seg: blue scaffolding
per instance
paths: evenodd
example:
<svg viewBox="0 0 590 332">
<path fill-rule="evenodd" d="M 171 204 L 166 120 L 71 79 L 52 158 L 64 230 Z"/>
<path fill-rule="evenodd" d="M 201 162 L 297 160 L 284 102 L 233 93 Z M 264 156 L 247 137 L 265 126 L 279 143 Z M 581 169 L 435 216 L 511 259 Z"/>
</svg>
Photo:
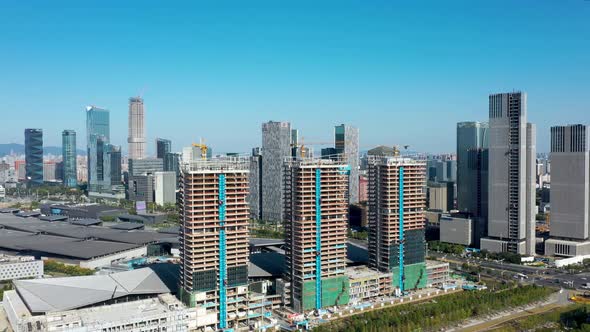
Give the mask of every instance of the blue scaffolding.
<svg viewBox="0 0 590 332">
<path fill-rule="evenodd" d="M 321 171 L 318 167 L 316 170 L 316 189 L 315 197 L 316 217 L 316 257 L 315 261 L 316 287 L 316 309 L 321 309 L 322 305 L 322 300 L 321 293 L 322 295 L 321 282 Z"/>
<path fill-rule="evenodd" d="M 399 286 L 402 293 L 404 292 L 404 168 L 400 166 L 399 171 L 399 233 Z"/>
<path fill-rule="evenodd" d="M 227 326 L 227 306 L 226 289 L 227 283 L 226 248 L 226 237 L 225 230 L 226 208 L 226 179 L 224 174 L 219 174 L 219 193 L 218 197 L 219 201 L 219 220 L 220 224 L 219 251 L 219 286 L 220 284 L 219 293 L 220 299 L 219 328 L 224 330 Z"/>
</svg>

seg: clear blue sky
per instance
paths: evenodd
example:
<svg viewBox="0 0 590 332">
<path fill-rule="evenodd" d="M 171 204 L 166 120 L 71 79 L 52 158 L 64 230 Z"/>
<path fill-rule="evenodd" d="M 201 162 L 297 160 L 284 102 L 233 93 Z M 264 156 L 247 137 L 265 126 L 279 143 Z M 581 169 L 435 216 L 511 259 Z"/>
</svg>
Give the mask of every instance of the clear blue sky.
<svg viewBox="0 0 590 332">
<path fill-rule="evenodd" d="M 404 1 L 256 1 L 10 1 L 0 1 L 0 142 L 24 142 L 23 131 L 26 127 L 43 127 L 46 145 L 60 145 L 62 129 L 75 129 L 79 134 L 79 147 L 84 146 L 85 125 L 84 106 L 91 104 L 111 109 L 112 141 L 126 149 L 128 97 L 142 93 L 145 99 L 147 131 L 150 152 L 155 137 L 172 138 L 175 151 L 202 137 L 218 151 L 247 151 L 261 142 L 260 124 L 269 120 L 289 120 L 310 141 L 331 140 L 334 124 L 349 123 L 360 127 L 362 149 L 379 144 L 409 144 L 418 151 L 451 152 L 455 149 L 455 126 L 458 121 L 487 119 L 488 93 L 521 90 L 529 93 L 529 121 L 538 124 L 538 151 L 548 151 L 550 125 L 570 123 L 590 123 L 590 0 Z"/>
</svg>

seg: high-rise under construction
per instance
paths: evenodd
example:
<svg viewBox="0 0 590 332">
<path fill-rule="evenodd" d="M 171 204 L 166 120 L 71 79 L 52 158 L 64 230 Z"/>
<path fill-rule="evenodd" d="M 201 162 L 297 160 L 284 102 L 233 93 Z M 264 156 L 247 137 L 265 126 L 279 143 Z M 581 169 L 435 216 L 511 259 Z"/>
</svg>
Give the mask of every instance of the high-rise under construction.
<svg viewBox="0 0 590 332">
<path fill-rule="evenodd" d="M 305 312 L 330 306 L 348 304 L 349 281 L 345 274 L 346 262 L 347 221 L 348 202 L 346 196 L 350 167 L 338 160 L 301 159 L 288 161 L 284 165 L 284 206 L 286 246 L 285 250 L 287 269 L 285 278 L 291 283 L 291 305 L 296 312 Z"/>
<path fill-rule="evenodd" d="M 202 319 L 214 317 L 217 330 L 238 329 L 241 319 L 248 319 L 248 308 L 246 304 L 248 289 L 248 232 L 249 210 L 247 201 L 249 164 L 247 159 L 237 158 L 214 160 L 196 160 L 182 166 L 180 185 L 180 199 L 182 224 L 180 238 L 181 273 L 180 280 L 180 297 L 188 306 L 205 308 L 205 314 Z"/>
<path fill-rule="evenodd" d="M 425 221 L 424 211 L 425 207 L 426 166 L 425 162 L 402 157 L 396 154 L 395 156 L 371 156 L 369 163 L 369 196 L 368 200 L 369 212 L 369 266 L 378 270 L 392 273 L 393 288 L 399 292 L 426 287 L 427 281 L 425 262 L 425 252 L 426 248 L 424 227 Z"/>
</svg>

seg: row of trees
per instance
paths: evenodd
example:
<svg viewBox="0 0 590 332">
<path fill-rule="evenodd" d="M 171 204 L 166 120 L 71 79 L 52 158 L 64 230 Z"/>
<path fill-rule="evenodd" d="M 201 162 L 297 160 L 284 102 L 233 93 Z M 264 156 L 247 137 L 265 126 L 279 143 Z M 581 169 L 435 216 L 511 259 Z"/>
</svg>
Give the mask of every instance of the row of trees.
<svg viewBox="0 0 590 332">
<path fill-rule="evenodd" d="M 514 264 L 521 264 L 521 255 L 515 253 L 505 252 L 498 253 L 490 252 L 486 250 L 483 250 L 479 252 L 475 252 L 471 254 L 474 257 L 491 259 L 492 260 L 498 260 L 503 261 Z"/>
<path fill-rule="evenodd" d="M 438 330 L 472 317 L 490 314 L 497 311 L 528 304 L 546 298 L 553 290 L 537 286 L 529 285 L 514 288 L 509 291 L 492 292 L 488 290 L 484 291 L 463 292 L 439 297 L 432 301 L 418 304 L 410 304 L 400 305 L 352 316 L 320 326 L 314 329 L 315 332 L 339 331 L 344 332 L 410 331 L 423 330 Z"/>
<path fill-rule="evenodd" d="M 348 232 L 348 237 L 353 239 L 362 240 L 367 240 L 368 238 L 368 231 L 364 230 L 360 231 L 353 231 L 349 229 Z"/>
<path fill-rule="evenodd" d="M 252 219 L 250 221 L 250 236 L 256 238 L 269 238 L 284 239 L 284 230 L 282 226 L 275 222 L 268 221 L 264 220 Z"/>
<path fill-rule="evenodd" d="M 434 251 L 451 254 L 458 255 L 460 255 L 464 253 L 466 247 L 462 245 L 456 244 L 447 243 L 438 241 L 432 241 L 428 242 L 428 249 L 432 251 Z"/>
<path fill-rule="evenodd" d="M 499 332 L 533 331 L 561 331 L 584 332 L 590 332 L 590 324 L 588 320 L 590 316 L 589 305 L 574 305 L 560 308 L 538 314 L 529 316 L 509 322 L 493 330 Z"/>
<path fill-rule="evenodd" d="M 44 263 L 44 273 L 59 273 L 71 276 L 78 276 L 93 275 L 95 271 L 94 270 L 72 265 L 68 265 L 52 260 L 45 260 Z"/>
</svg>

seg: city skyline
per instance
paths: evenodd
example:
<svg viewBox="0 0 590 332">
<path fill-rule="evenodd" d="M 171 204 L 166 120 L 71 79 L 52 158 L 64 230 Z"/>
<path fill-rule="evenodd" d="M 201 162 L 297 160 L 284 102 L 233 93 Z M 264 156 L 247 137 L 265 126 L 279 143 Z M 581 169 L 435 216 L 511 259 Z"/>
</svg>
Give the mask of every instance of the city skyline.
<svg viewBox="0 0 590 332">
<path fill-rule="evenodd" d="M 588 67 L 584 60 L 590 53 L 588 46 L 580 42 L 589 31 L 587 21 L 590 5 L 583 1 L 569 1 L 565 4 L 548 1 L 511 4 L 511 12 L 506 12 L 503 0 L 475 9 L 462 0 L 443 4 L 434 2 L 430 6 L 377 3 L 367 6 L 348 2 L 336 4 L 329 2 L 316 6 L 305 3 L 279 8 L 267 3 L 259 8 L 237 6 L 227 9 L 197 4 L 178 11 L 167 8 L 137 8 L 133 2 L 126 8 L 109 11 L 109 3 L 104 3 L 102 8 L 38 6 L 32 11 L 25 11 L 21 4 L 2 5 L 0 24 L 7 32 L 6 47 L 14 51 L 0 55 L 8 81 L 0 83 L 0 111 L 12 114 L 13 125 L 0 134 L 0 142 L 22 142 L 22 129 L 32 127 L 43 128 L 45 145 L 59 145 L 61 131 L 66 128 L 84 133 L 84 105 L 96 104 L 111 110 L 113 143 L 126 149 L 128 97 L 138 94 L 145 98 L 148 154 L 154 155 L 154 139 L 159 136 L 172 139 L 174 152 L 202 137 L 219 152 L 246 152 L 259 144 L 259 124 L 268 121 L 288 121 L 301 130 L 301 136 L 316 141 L 330 138 L 332 125 L 348 122 L 360 129 L 362 151 L 380 144 L 411 144 L 415 150 L 436 153 L 453 151 L 455 123 L 463 121 L 485 121 L 487 114 L 487 95 L 501 91 L 522 90 L 529 94 L 530 121 L 538 124 L 538 151 L 548 153 L 551 125 L 587 122 L 588 105 L 581 97 L 587 89 Z M 106 17 L 106 23 L 99 30 L 89 23 Z M 254 11 L 261 22 L 253 24 L 247 14 Z M 29 62 L 31 56 L 40 52 L 46 56 Z M 47 20 L 56 14 L 64 20 Z M 117 62 L 103 55 L 112 53 Z M 79 54 L 84 49 L 94 49 L 89 53 Z M 216 121 L 221 115 L 231 120 Z M 31 66 L 21 71 L 25 61 Z M 39 40 L 40 30 L 47 38 Z M 184 120 L 175 122 L 170 115 Z M 571 97 L 564 103 L 563 94 Z"/>
<path fill-rule="evenodd" d="M 302 331 L 319 332 L 445 330 L 588 330 L 590 324 L 590 288 L 590 104 L 587 100 L 590 72 L 590 0 L 498 0 L 490 2 L 421 0 L 413 2 L 340 0 L 281 2 L 263 0 L 220 2 L 135 0 L 90 2 L 33 0 L 29 2 L 0 3 L 0 23 L 5 51 L 0 53 L 0 111 L 7 124 L 0 133 L 0 327 L 16 332 L 197 331 L 201 332 Z"/>
</svg>

